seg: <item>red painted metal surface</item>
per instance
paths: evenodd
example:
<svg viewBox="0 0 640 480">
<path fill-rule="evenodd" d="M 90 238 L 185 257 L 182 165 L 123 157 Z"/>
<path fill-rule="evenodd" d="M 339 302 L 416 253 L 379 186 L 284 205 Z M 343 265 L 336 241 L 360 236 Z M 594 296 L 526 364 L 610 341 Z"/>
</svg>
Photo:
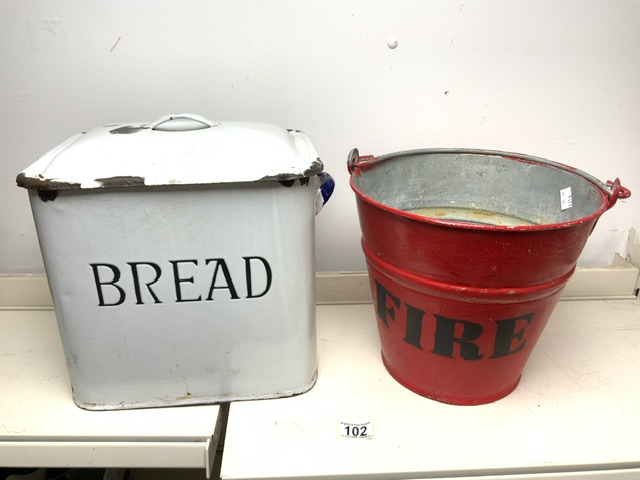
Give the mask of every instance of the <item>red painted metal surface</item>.
<svg viewBox="0 0 640 480">
<path fill-rule="evenodd" d="M 351 186 L 355 193 L 362 234 L 362 246 L 367 262 L 370 283 L 382 346 L 382 356 L 386 368 L 397 381 L 414 392 L 445 403 L 468 405 L 488 403 L 506 396 L 516 388 L 524 367 L 556 304 L 562 289 L 573 273 L 578 258 L 600 215 L 629 193 L 618 181 L 609 183 L 612 193 L 609 197 L 601 190 L 592 214 L 579 219 L 562 223 L 508 227 L 484 224 L 473 224 L 425 217 L 398 210 L 376 201 L 358 189 L 353 175 L 363 175 L 376 166 L 376 157 L 352 157 L 349 162 Z"/>
<path fill-rule="evenodd" d="M 541 230 L 528 227 L 505 228 L 488 225 L 479 225 L 474 228 L 453 222 L 431 219 L 392 209 L 363 196 L 357 195 L 357 205 L 362 234 L 367 246 L 374 255 L 405 271 L 437 280 L 464 285 L 485 287 L 489 288 L 534 285 L 564 275 L 575 267 L 576 261 L 597 221 L 597 217 L 572 226 Z"/>
<path fill-rule="evenodd" d="M 492 402 L 507 395 L 516 388 L 524 367 L 550 316 L 562 290 L 572 271 L 560 278 L 540 286 L 516 289 L 494 289 L 472 288 L 440 282 L 406 272 L 377 258 L 365 245 L 369 276 L 380 333 L 383 361 L 390 374 L 400 383 L 416 393 L 446 403 L 462 405 L 474 405 Z"/>
</svg>

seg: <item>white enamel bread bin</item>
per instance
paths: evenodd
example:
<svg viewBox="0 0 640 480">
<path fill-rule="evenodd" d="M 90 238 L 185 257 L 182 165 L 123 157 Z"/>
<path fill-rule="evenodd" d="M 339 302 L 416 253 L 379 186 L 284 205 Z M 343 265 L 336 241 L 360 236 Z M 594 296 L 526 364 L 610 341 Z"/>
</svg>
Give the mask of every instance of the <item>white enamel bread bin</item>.
<svg viewBox="0 0 640 480">
<path fill-rule="evenodd" d="M 267 124 L 212 121 L 194 114 L 169 115 L 149 124 L 112 124 L 70 137 L 17 176 L 18 186 L 27 187 L 68 367 L 75 404 L 88 410 L 107 410 L 209 403 L 290 396 L 310 390 L 317 377 L 315 314 L 314 218 L 334 188 L 307 134 Z"/>
</svg>

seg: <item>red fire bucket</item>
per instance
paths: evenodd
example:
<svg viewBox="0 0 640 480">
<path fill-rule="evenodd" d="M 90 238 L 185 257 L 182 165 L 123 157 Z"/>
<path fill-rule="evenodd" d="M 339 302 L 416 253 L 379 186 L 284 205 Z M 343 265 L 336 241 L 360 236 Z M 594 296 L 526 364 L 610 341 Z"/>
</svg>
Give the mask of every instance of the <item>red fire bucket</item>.
<svg viewBox="0 0 640 480">
<path fill-rule="evenodd" d="M 380 156 L 360 156 L 354 148 L 349 157 L 350 184 L 355 193 L 372 294 L 381 341 L 383 364 L 397 381 L 414 392 L 445 403 L 468 405 L 490 403 L 507 395 L 516 388 L 525 365 L 599 217 L 620 199 L 631 195 L 618 181 L 603 183 L 585 172 L 538 157 L 494 151 L 448 149 L 407 151 Z"/>
</svg>

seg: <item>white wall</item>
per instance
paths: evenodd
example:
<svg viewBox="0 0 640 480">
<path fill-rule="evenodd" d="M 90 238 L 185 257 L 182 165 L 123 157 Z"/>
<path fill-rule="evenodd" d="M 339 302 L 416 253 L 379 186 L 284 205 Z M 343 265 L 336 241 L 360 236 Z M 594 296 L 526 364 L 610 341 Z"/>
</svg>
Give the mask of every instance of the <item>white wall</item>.
<svg viewBox="0 0 640 480">
<path fill-rule="evenodd" d="M 326 166 L 338 183 L 335 195 L 317 218 L 317 269 L 321 271 L 366 269 L 359 245 L 360 232 L 345 165 L 348 150 L 357 146 L 362 154 L 381 154 L 406 149 L 432 147 L 473 147 L 506 150 L 541 156 L 577 167 L 605 180 L 618 177 L 636 194 L 603 215 L 580 261 L 582 265 L 609 264 L 616 251 L 624 253 L 628 228 L 640 228 L 640 2 L 636 0 L 414 0 L 410 1 L 244 0 L 142 1 L 0 0 L 0 265 L 0 272 L 35 272 L 43 269 L 25 190 L 15 187 L 15 175 L 69 135 L 111 122 L 154 120 L 162 114 L 188 110 L 214 119 L 266 121 L 306 131 L 314 141 Z M 390 50 L 386 41 L 397 36 L 398 47 Z"/>
</svg>

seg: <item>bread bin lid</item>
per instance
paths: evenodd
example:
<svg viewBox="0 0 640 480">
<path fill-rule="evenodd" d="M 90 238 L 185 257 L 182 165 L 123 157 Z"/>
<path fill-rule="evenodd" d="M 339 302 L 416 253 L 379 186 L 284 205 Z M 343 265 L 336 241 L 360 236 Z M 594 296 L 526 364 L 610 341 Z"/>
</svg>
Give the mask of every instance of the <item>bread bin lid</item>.
<svg viewBox="0 0 640 480">
<path fill-rule="evenodd" d="M 201 116 L 192 114 L 165 115 L 152 123 L 131 123 L 111 124 L 75 135 L 47 153 L 17 176 L 17 184 L 21 187 L 40 190 L 85 189 L 112 187 L 185 185 L 288 180 L 312 176 L 322 171 L 323 166 L 312 143 L 306 134 L 297 130 L 288 130 L 272 124 L 249 122 L 215 122 Z"/>
</svg>

